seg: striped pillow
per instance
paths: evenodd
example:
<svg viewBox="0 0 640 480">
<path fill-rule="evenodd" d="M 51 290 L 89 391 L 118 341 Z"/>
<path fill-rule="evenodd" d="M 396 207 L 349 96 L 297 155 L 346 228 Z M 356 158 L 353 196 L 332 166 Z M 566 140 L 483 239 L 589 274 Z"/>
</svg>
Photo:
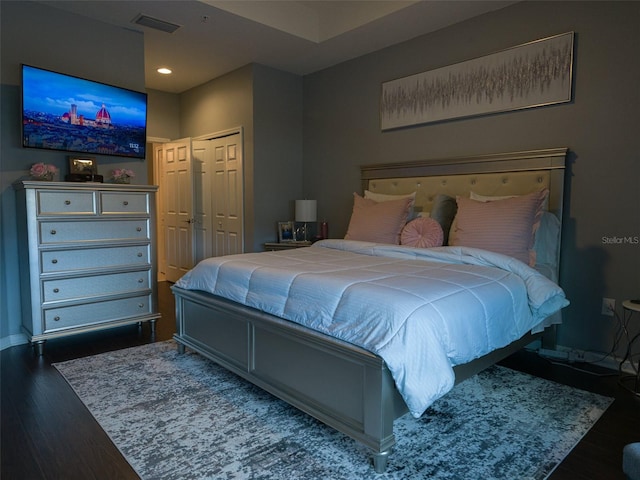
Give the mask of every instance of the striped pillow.
<svg viewBox="0 0 640 480">
<path fill-rule="evenodd" d="M 405 224 L 413 198 L 408 198 L 379 202 L 364 198 L 354 192 L 354 205 L 347 233 L 344 239 L 393 244 L 399 244 L 401 231 Z"/>
<path fill-rule="evenodd" d="M 479 248 L 499 253 L 513 257 L 531 266 L 535 265 L 536 258 L 533 248 L 535 237 L 535 233 L 539 225 L 543 211 L 542 207 L 548 194 L 547 189 L 531 194 L 489 202 L 481 202 L 458 196 L 457 199 L 458 209 L 455 221 L 455 234 L 450 241 L 451 245 Z"/>
</svg>

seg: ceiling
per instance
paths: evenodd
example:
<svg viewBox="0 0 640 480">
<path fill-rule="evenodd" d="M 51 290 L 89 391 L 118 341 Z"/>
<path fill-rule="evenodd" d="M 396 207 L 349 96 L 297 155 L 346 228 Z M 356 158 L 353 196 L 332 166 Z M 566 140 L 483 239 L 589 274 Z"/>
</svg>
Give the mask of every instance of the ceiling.
<svg viewBox="0 0 640 480">
<path fill-rule="evenodd" d="M 418 36 L 515 3 L 515 1 L 453 0 L 332 0 L 326 1 L 300 0 L 41 0 L 50 6 L 119 26 L 144 32 L 145 70 L 146 88 L 173 93 L 180 93 L 251 63 L 257 63 L 299 75 L 305 75 Z M 134 23 L 141 14 L 179 27 L 172 34 Z M 157 73 L 156 68 L 170 67 L 174 73 L 168 76 Z"/>
</svg>

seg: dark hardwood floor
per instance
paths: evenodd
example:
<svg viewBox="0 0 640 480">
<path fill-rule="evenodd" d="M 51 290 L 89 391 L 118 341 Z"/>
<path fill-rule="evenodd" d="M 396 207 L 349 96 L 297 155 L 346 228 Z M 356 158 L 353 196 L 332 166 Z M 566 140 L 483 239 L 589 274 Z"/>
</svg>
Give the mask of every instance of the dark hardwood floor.
<svg viewBox="0 0 640 480">
<path fill-rule="evenodd" d="M 1 395 L 0 476 L 1 480 L 74 479 L 134 479 L 138 477 L 66 382 L 50 364 L 58 362 L 171 338 L 175 330 L 174 303 L 168 284 L 162 281 L 159 285 L 159 303 L 163 317 L 158 321 L 155 338 L 151 339 L 149 325 L 122 327 L 104 331 L 47 341 L 43 357 L 35 357 L 31 348 L 25 345 L 8 348 L 1 352 Z M 561 383 L 613 397 L 615 401 L 595 425 L 550 477 L 551 480 L 624 479 L 621 468 L 623 445 L 640 440 L 640 398 L 619 386 L 616 373 L 587 365 L 567 366 L 552 363 L 531 352 L 522 351 L 501 363 L 505 366 Z"/>
</svg>

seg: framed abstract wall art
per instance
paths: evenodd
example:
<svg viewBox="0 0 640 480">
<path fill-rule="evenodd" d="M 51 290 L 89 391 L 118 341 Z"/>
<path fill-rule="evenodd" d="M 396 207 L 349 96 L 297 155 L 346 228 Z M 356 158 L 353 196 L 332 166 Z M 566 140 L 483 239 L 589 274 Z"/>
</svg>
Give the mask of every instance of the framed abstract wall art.
<svg viewBox="0 0 640 480">
<path fill-rule="evenodd" d="M 572 76 L 574 31 L 534 41 L 485 56 L 383 83 L 380 102 L 381 129 L 386 130 L 415 125 L 492 113 L 503 112 L 567 102 L 572 100 Z"/>
</svg>

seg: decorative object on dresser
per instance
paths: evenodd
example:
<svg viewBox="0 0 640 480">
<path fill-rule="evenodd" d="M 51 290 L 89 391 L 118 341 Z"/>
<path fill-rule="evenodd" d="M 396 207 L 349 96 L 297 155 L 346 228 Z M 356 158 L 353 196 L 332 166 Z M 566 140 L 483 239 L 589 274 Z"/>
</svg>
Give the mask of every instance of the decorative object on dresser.
<svg viewBox="0 0 640 480">
<path fill-rule="evenodd" d="M 121 184 L 130 184 L 131 178 L 135 177 L 135 173 L 131 170 L 123 168 L 113 169 L 111 173 L 112 174 L 111 181 L 112 183 Z"/>
<path fill-rule="evenodd" d="M 78 183 L 17 181 L 13 185 L 16 191 L 20 272 L 20 287 L 22 298 L 22 326 L 40 356 L 43 352 L 44 343 L 47 339 L 123 325 L 150 321 L 153 333 L 156 321 L 160 316 L 157 307 L 155 221 L 155 198 L 156 186 L 131 186 Z"/>
<path fill-rule="evenodd" d="M 38 181 L 53 181 L 55 175 L 58 171 L 58 168 L 51 164 L 40 163 L 36 163 L 30 168 L 30 172 L 31 179 Z"/>
<path fill-rule="evenodd" d="M 78 182 L 94 182 L 103 183 L 103 176 L 98 174 L 97 160 L 93 157 L 83 157 L 81 158 L 73 156 L 68 156 L 69 164 L 69 174 L 65 176 L 65 181 Z"/>
<path fill-rule="evenodd" d="M 83 158 L 68 156 L 69 162 L 69 169 L 71 174 L 89 174 L 93 175 L 97 174 L 97 160 L 92 157 L 81 157 Z"/>
</svg>

